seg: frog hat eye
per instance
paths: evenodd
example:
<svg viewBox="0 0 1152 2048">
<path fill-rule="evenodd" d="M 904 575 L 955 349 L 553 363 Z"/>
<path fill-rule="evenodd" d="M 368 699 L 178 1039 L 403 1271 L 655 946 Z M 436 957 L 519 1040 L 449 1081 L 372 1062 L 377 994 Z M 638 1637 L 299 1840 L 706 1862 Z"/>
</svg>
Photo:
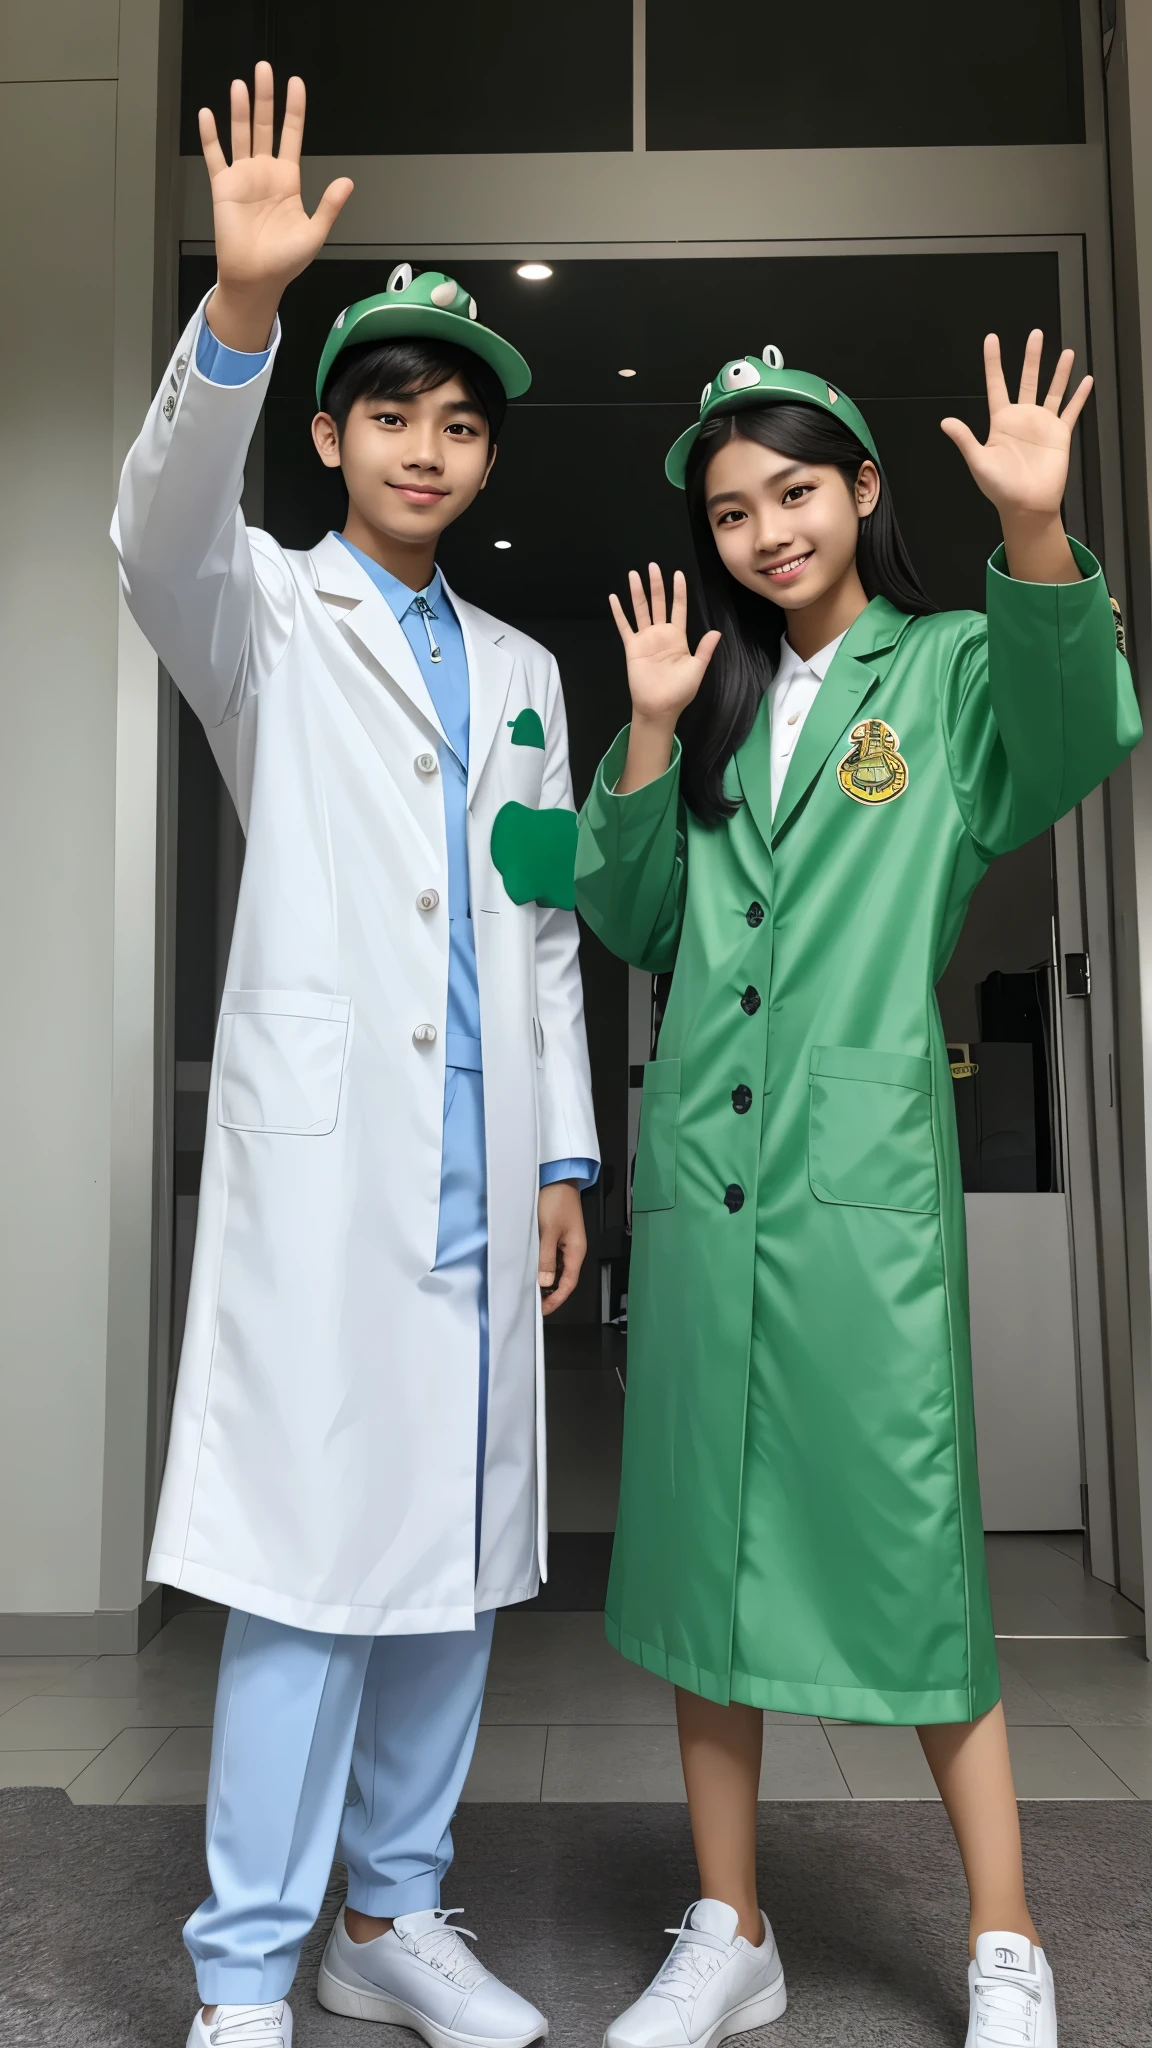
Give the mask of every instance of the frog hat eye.
<svg viewBox="0 0 1152 2048">
<path fill-rule="evenodd" d="M 755 362 L 746 358 L 729 364 L 722 370 L 719 381 L 722 390 L 726 392 L 741 390 L 758 385 L 761 380 L 761 371 Z"/>
<path fill-rule="evenodd" d="M 700 410 L 703 411 L 712 392 L 713 386 L 710 380 L 703 388 L 700 400 Z"/>
<path fill-rule="evenodd" d="M 413 272 L 412 265 L 407 262 L 402 262 L 395 265 L 387 280 L 386 290 L 390 292 L 400 292 L 405 290 L 413 283 Z"/>
</svg>

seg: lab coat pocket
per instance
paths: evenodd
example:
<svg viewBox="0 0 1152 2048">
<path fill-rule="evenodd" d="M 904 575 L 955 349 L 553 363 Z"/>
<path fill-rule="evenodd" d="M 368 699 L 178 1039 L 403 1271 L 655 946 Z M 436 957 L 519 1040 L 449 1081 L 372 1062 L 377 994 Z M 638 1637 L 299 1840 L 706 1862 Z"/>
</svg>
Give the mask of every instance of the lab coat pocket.
<svg viewBox="0 0 1152 2048">
<path fill-rule="evenodd" d="M 809 1179 L 812 1192 L 821 1202 L 931 1214 L 939 1210 L 939 1189 L 932 1117 L 932 1065 L 930 1059 L 856 1047 L 813 1047 L 809 1075 Z"/>
<path fill-rule="evenodd" d="M 672 1208 L 675 1203 L 677 1132 L 680 1102 L 681 1064 L 678 1058 L 650 1061 L 644 1068 L 640 1126 L 632 1195 L 633 1212 L 649 1211 Z"/>
<path fill-rule="evenodd" d="M 333 1132 L 337 1122 L 349 1032 L 350 1000 L 312 992 L 274 991 L 227 991 L 223 997 L 218 1046 L 217 1119 L 220 1125 L 233 1131 L 316 1136 Z"/>
</svg>

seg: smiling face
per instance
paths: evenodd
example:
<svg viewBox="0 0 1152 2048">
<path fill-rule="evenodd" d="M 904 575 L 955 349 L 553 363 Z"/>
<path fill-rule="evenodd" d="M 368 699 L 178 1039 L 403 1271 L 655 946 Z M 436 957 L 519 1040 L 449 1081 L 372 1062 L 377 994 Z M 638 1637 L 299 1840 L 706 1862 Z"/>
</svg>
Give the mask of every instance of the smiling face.
<svg viewBox="0 0 1152 2048">
<path fill-rule="evenodd" d="M 707 518 L 720 558 L 730 574 L 744 586 L 792 613 L 827 600 L 857 575 L 855 565 L 860 519 L 872 510 L 880 496 L 880 477 L 872 460 L 864 460 L 852 488 L 837 467 L 803 462 L 735 433 L 708 460 L 704 489 Z"/>
<path fill-rule="evenodd" d="M 312 422 L 313 441 L 326 467 L 342 469 L 349 499 L 348 537 L 360 528 L 403 547 L 426 549 L 470 505 L 485 484 L 496 452 L 490 445 L 485 414 L 463 378 L 458 373 L 429 390 L 405 396 L 358 398 L 350 408 L 341 434 L 332 415 L 320 412 Z"/>
</svg>

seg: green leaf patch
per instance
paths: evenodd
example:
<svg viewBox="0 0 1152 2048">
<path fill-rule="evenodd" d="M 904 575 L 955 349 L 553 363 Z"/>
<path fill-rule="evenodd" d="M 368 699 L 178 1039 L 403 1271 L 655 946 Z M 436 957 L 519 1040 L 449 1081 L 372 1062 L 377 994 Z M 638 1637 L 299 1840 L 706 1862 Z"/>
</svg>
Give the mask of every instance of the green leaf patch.
<svg viewBox="0 0 1152 2048">
<path fill-rule="evenodd" d="M 534 810 L 516 801 L 505 802 L 495 818 L 491 838 L 492 858 L 511 900 L 520 905 L 534 901 L 543 908 L 575 909 L 574 874 L 578 832 L 576 812 L 568 809 Z M 539 721 L 535 713 L 522 713 L 520 718 L 531 717 Z"/>
</svg>

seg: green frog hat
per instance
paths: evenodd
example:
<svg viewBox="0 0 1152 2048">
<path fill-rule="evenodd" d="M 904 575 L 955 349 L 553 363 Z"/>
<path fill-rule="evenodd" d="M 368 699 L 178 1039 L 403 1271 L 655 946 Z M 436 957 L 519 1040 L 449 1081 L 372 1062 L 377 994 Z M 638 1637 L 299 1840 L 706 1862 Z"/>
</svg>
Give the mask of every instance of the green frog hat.
<svg viewBox="0 0 1152 2048">
<path fill-rule="evenodd" d="M 704 423 L 716 414 L 782 400 L 793 400 L 811 404 L 843 420 L 879 466 L 879 456 L 866 421 L 849 397 L 822 377 L 806 371 L 785 369 L 780 349 L 768 344 L 760 357 L 752 355 L 727 362 L 701 394 L 699 420 L 676 440 L 665 459 L 666 476 L 678 488 L 684 489 L 689 453 Z"/>
<path fill-rule="evenodd" d="M 349 346 L 413 336 L 450 341 L 478 356 L 494 370 L 510 400 L 523 395 L 531 384 L 531 373 L 525 360 L 508 342 L 478 322 L 476 302 L 457 281 L 434 269 L 415 275 L 409 262 L 395 265 L 384 290 L 350 305 L 337 317 L 326 340 L 317 371 L 316 402 L 321 407 L 324 387 L 338 354 Z"/>
</svg>

